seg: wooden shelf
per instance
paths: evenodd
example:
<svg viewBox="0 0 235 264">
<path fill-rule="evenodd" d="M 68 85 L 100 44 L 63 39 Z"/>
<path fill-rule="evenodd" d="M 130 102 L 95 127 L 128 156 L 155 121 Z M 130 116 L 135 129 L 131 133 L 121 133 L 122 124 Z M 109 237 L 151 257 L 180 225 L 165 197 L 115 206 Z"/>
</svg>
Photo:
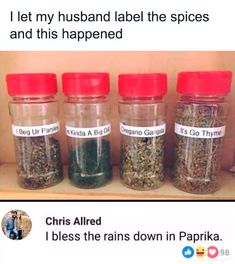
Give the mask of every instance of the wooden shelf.
<svg viewBox="0 0 235 264">
<path fill-rule="evenodd" d="M 114 177 L 111 183 L 101 188 L 84 190 L 75 187 L 70 184 L 66 175 L 64 181 L 57 185 L 43 190 L 26 190 L 21 188 L 17 185 L 16 166 L 12 164 L 5 164 L 0 166 L 0 200 L 17 200 L 21 199 L 26 200 L 34 199 L 39 200 L 73 200 L 71 199 L 80 200 L 106 200 L 110 199 L 115 200 L 119 199 L 136 200 L 148 199 L 151 200 L 167 200 L 171 199 L 180 200 L 212 200 L 210 199 L 223 200 L 230 199 L 235 200 L 235 178 L 230 173 L 223 171 L 221 175 L 222 188 L 216 193 L 209 195 L 195 195 L 186 193 L 179 190 L 172 186 L 168 179 L 161 188 L 153 191 L 138 191 L 132 190 L 120 184 L 118 168 L 114 166 L 113 171 Z"/>
</svg>

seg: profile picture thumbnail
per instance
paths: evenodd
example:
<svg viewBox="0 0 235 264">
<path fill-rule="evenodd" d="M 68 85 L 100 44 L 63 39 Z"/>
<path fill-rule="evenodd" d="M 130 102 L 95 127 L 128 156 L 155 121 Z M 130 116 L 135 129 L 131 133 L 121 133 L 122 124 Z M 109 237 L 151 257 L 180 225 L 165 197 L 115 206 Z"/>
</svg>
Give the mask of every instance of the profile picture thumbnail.
<svg viewBox="0 0 235 264">
<path fill-rule="evenodd" d="M 26 237 L 27 237 L 31 230 L 32 226 L 32 222 L 30 218 L 24 211 L 20 210 L 11 210 L 3 217 L 2 222 L 2 230 L 5 235 L 10 239 L 15 240 L 20 240 Z"/>
</svg>

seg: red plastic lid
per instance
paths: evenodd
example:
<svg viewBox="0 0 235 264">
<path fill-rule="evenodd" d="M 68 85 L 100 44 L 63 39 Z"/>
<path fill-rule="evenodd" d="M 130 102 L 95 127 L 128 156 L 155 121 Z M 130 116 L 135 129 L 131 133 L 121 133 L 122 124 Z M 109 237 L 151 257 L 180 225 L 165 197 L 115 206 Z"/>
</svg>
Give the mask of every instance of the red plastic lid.
<svg viewBox="0 0 235 264">
<path fill-rule="evenodd" d="M 178 74 L 177 87 L 177 91 L 178 93 L 187 94 L 210 95 L 224 95 L 230 92 L 232 79 L 232 71 L 200 71 L 196 72 L 182 72 Z"/>
<path fill-rule="evenodd" d="M 69 95 L 106 95 L 108 94 L 110 90 L 109 75 L 108 73 L 64 73 L 62 76 L 62 82 L 63 90 L 64 94 Z"/>
<path fill-rule="evenodd" d="M 56 94 L 57 92 L 57 88 L 56 75 L 52 73 L 26 73 L 22 74 L 7 74 L 6 78 L 8 93 L 10 96 L 23 95 L 39 95 Z"/>
<path fill-rule="evenodd" d="M 167 91 L 167 75 L 163 73 L 153 73 L 149 74 L 121 74 L 120 73 L 118 82 L 119 92 L 120 96 L 127 97 L 144 97 L 163 96 Z"/>
</svg>

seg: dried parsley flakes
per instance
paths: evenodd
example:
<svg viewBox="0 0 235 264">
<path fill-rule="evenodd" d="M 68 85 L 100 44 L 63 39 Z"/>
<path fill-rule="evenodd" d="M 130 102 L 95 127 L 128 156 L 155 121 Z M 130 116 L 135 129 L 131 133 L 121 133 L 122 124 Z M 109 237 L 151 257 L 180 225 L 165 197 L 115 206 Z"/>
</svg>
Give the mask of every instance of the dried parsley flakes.
<svg viewBox="0 0 235 264">
<path fill-rule="evenodd" d="M 60 151 L 60 146 L 58 140 L 53 137 L 49 136 L 29 137 L 17 137 L 16 135 L 15 139 L 16 151 L 18 166 L 19 183 L 23 188 L 32 189 L 36 189 L 49 187 L 59 182 L 63 179 L 63 171 L 61 162 Z"/>
</svg>

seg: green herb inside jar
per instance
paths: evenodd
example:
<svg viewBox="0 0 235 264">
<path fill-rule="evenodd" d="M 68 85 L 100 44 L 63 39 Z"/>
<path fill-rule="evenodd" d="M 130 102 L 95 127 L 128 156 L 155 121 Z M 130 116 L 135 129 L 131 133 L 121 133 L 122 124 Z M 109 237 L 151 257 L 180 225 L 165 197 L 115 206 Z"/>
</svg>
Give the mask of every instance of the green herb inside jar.
<svg viewBox="0 0 235 264">
<path fill-rule="evenodd" d="M 97 138 L 99 139 L 85 140 L 81 145 L 73 144 L 76 148 L 72 147 L 69 151 L 69 158 L 68 171 L 69 177 L 72 183 L 77 186 L 83 188 L 96 188 L 104 185 L 110 181 L 112 177 L 111 154 L 111 149 L 109 141 L 103 139 Z"/>
</svg>

